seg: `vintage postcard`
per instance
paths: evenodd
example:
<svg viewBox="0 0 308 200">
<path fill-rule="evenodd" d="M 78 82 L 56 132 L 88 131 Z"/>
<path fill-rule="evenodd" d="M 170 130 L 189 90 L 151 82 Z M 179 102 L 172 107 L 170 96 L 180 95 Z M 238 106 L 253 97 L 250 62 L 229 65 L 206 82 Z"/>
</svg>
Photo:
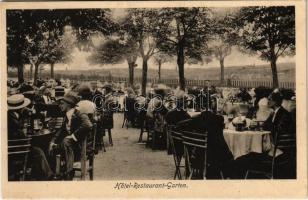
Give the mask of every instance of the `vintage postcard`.
<svg viewBox="0 0 308 200">
<path fill-rule="evenodd" d="M 305 197 L 307 193 L 306 38 L 306 1 L 155 1 L 85 2 L 4 2 L 0 4 L 0 25 L 1 98 L 2 192 L 4 198 L 206 198 L 220 198 Z"/>
</svg>

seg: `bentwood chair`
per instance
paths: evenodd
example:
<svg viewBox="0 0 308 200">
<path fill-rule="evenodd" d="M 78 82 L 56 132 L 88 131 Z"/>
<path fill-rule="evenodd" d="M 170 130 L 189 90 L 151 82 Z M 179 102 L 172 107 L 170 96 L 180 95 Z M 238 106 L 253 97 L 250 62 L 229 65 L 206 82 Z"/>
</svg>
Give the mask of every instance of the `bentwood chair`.
<svg viewBox="0 0 308 200">
<path fill-rule="evenodd" d="M 296 178 L 296 138 L 295 134 L 291 133 L 278 134 L 277 132 L 274 142 L 274 151 L 273 155 L 276 155 L 277 149 L 282 150 L 283 154 L 278 156 L 274 156 L 270 159 L 265 159 L 256 165 L 257 169 L 253 168 L 246 171 L 245 179 L 249 178 L 249 175 L 254 174 L 264 175 L 264 177 L 271 179 L 283 178 L 294 179 Z"/>
<path fill-rule="evenodd" d="M 12 180 L 17 180 L 24 181 L 25 179 L 27 166 L 28 158 L 30 152 L 31 144 L 31 138 L 23 138 L 25 139 L 20 139 L 8 140 L 8 159 L 9 181 Z"/>
<path fill-rule="evenodd" d="M 170 133 L 176 126 L 177 125 L 172 125 L 166 124 L 166 129 L 165 127 L 166 131 L 166 144 L 167 154 L 169 155 L 173 153 L 172 150 L 170 138 L 170 134 L 172 133 Z"/>
<path fill-rule="evenodd" d="M 185 173 L 186 179 L 205 179 L 206 177 L 206 170 L 207 166 L 206 163 L 207 141 L 207 134 L 203 134 L 194 132 L 186 131 L 182 131 L 181 130 L 184 147 L 185 165 Z"/>
<path fill-rule="evenodd" d="M 177 177 L 180 181 L 182 179 L 181 168 L 184 168 L 185 166 L 181 164 L 182 159 L 184 151 L 183 141 L 182 137 L 182 133 L 178 131 L 174 130 L 174 128 L 171 128 L 169 134 L 168 134 L 172 152 L 174 160 L 175 166 L 174 181 Z"/>
<path fill-rule="evenodd" d="M 94 167 L 95 147 L 96 125 L 97 127 L 96 123 L 94 123 L 92 129 L 92 133 L 90 134 L 82 141 L 81 146 L 81 153 L 80 162 L 75 162 L 73 168 L 75 172 L 78 171 L 80 171 L 80 178 L 81 180 L 85 180 L 87 173 L 89 174 L 90 180 L 93 180 Z M 88 165 L 87 163 L 88 160 Z"/>
</svg>

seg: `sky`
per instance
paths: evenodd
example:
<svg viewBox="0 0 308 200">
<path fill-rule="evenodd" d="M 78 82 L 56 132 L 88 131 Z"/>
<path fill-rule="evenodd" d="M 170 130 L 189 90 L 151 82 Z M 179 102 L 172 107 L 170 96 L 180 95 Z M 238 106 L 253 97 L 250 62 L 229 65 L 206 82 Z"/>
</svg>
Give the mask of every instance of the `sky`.
<svg viewBox="0 0 308 200">
<path fill-rule="evenodd" d="M 67 64 L 57 64 L 54 70 L 62 70 L 69 69 L 84 70 L 106 68 L 104 69 L 119 68 L 127 68 L 127 63 L 125 62 L 117 64 L 111 65 L 90 65 L 87 61 L 87 57 L 91 54 L 88 52 L 81 51 L 77 48 L 75 48 L 72 54 L 73 59 L 71 63 Z M 258 55 L 251 56 L 240 52 L 234 47 L 231 54 L 225 58 L 225 67 L 235 66 L 252 65 L 258 65 L 269 64 L 269 63 L 260 59 Z M 212 68 L 220 68 L 219 60 L 214 59 L 213 61 L 207 64 L 185 65 L 186 68 L 206 67 L 207 68 L 211 67 Z M 126 14 L 125 9 L 111 9 L 111 17 L 115 20 L 122 20 Z M 216 16 L 220 16 L 226 13 L 236 12 L 239 8 L 215 8 L 211 10 Z M 278 59 L 278 63 L 282 63 L 295 62 L 295 57 L 281 57 Z M 176 58 L 173 58 L 173 62 L 165 63 L 163 66 L 164 68 L 169 69 L 176 69 L 177 64 L 176 63 Z M 149 68 L 156 69 L 157 67 L 151 58 L 148 63 Z M 142 68 L 142 62 L 141 58 L 138 58 L 137 63 L 137 68 Z M 102 40 L 97 38 L 92 41 L 98 44 Z"/>
<path fill-rule="evenodd" d="M 82 52 L 77 49 L 73 53 L 73 62 L 67 65 L 58 66 L 57 69 L 75 69 L 82 70 L 95 69 L 103 67 L 108 69 L 109 68 L 127 68 L 127 63 L 125 62 L 119 64 L 99 66 L 100 65 L 90 65 L 86 59 L 90 54 L 86 52 Z M 229 56 L 225 58 L 225 67 L 232 66 L 253 65 L 257 65 L 268 64 L 268 62 L 261 60 L 258 55 L 250 56 L 242 53 L 233 47 L 232 52 Z M 240 8 L 215 8 L 211 10 L 216 16 L 220 16 L 224 14 L 229 13 L 235 12 Z M 111 9 L 111 15 L 114 20 L 120 20 L 124 18 L 126 14 L 125 9 Z M 218 60 L 214 60 L 208 64 L 200 65 L 202 64 L 190 65 L 186 64 L 185 66 L 186 68 L 207 67 L 215 67 L 219 68 L 220 64 Z M 166 63 L 162 66 L 165 68 L 172 69 L 176 69 L 177 64 L 176 63 L 176 58 L 173 58 L 173 62 Z M 295 61 L 294 57 L 282 57 L 278 59 L 278 63 L 296 62 Z M 149 68 L 158 68 L 151 59 L 148 64 Z M 137 68 L 142 68 L 142 62 L 141 58 L 138 58 L 137 63 Z"/>
<path fill-rule="evenodd" d="M 127 68 L 127 63 L 125 62 L 117 64 L 111 65 L 90 65 L 87 61 L 87 57 L 91 54 L 88 52 L 84 52 L 80 51 L 76 48 L 73 53 L 73 57 L 72 62 L 66 65 L 61 64 L 57 64 L 55 70 L 64 70 L 67 68 L 68 70 L 72 69 L 81 70 L 98 69 L 103 68 L 107 69 L 114 68 Z M 250 65 L 256 65 L 269 64 L 269 63 L 260 59 L 257 55 L 251 56 L 244 54 L 235 49 L 233 49 L 231 54 L 225 58 L 225 67 L 235 66 Z M 214 60 L 208 64 L 200 65 L 202 64 L 190 65 L 186 64 L 185 66 L 186 68 L 207 67 L 219 68 L 220 64 L 218 60 Z M 176 63 L 176 58 L 173 58 L 173 62 L 166 63 L 162 66 L 167 69 L 176 69 L 177 64 Z M 282 57 L 278 59 L 278 63 L 296 62 L 294 57 Z M 156 69 L 157 67 L 151 59 L 148 63 L 149 68 Z M 138 57 L 137 64 L 137 68 L 142 68 L 142 60 Z"/>
</svg>

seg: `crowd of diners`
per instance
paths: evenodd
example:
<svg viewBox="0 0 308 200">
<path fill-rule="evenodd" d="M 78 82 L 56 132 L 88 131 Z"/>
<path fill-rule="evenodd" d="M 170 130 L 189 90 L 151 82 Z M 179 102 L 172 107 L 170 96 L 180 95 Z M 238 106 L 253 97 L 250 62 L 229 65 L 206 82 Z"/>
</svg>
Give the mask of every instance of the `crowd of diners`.
<svg viewBox="0 0 308 200">
<path fill-rule="evenodd" d="M 198 150 L 193 151 L 190 160 L 196 168 L 206 169 L 206 178 L 212 179 L 222 178 L 221 173 L 226 178 L 243 179 L 247 169 L 265 161 L 271 161 L 273 157 L 280 159 L 296 159 L 296 154 L 275 149 L 277 135 L 288 133 L 296 137 L 296 106 L 295 91 L 288 89 L 275 89 L 263 87 L 251 88 L 237 88 L 213 87 L 208 80 L 205 87 L 194 87 L 183 90 L 179 88 L 171 88 L 162 84 L 148 84 L 146 96 L 141 95 L 140 87 L 127 87 L 123 84 L 110 82 L 100 83 L 83 82 L 76 84 L 71 84 L 69 80 L 38 80 L 35 85 L 29 82 L 20 84 L 9 79 L 8 84 L 8 140 L 24 138 L 37 134 L 44 129 L 49 129 L 51 133 L 47 146 L 32 145 L 27 168 L 31 169 L 27 176 L 29 180 L 59 180 L 59 174 L 55 175 L 55 156 L 59 154 L 62 156 L 60 179 L 72 180 L 75 173 L 73 169 L 74 162 L 80 160 L 80 143 L 85 137 L 95 139 L 95 153 L 105 148 L 103 138 L 108 132 L 109 144 L 113 145 L 111 130 L 113 126 L 113 112 L 124 112 L 123 127 L 141 128 L 138 142 L 143 142 L 143 134 L 147 134 L 146 146 L 155 149 L 167 149 L 169 155 L 171 151 L 168 138 L 169 127 L 177 131 L 190 131 L 207 135 L 206 165 L 204 166 L 204 158 Z M 267 130 L 271 132 L 271 145 L 262 153 L 252 152 L 235 159 L 225 141 L 223 134 L 224 128 L 238 131 L 249 130 Z M 18 163 L 13 160 L 9 160 L 9 180 L 18 180 L 17 168 Z M 296 167 L 293 162 L 288 168 L 276 176 L 279 177 L 295 178 Z M 183 144 L 179 143 L 173 145 L 179 157 L 184 157 Z M 204 178 L 204 173 L 200 171 L 191 178 L 199 179 Z M 91 133 L 94 123 L 97 128 L 95 138 Z"/>
</svg>

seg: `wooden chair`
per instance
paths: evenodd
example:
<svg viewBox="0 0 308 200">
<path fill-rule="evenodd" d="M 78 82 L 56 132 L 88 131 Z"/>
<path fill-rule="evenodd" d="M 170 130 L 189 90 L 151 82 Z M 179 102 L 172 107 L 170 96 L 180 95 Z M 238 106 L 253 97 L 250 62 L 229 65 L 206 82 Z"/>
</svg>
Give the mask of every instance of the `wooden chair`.
<svg viewBox="0 0 308 200">
<path fill-rule="evenodd" d="M 171 128 L 169 129 L 169 133 L 168 135 L 170 143 L 173 156 L 175 165 L 174 181 L 177 177 L 180 181 L 182 179 L 181 168 L 183 168 L 186 166 L 181 165 L 181 163 L 183 155 L 183 149 L 181 152 L 181 148 L 183 144 L 182 133 L 174 130 L 175 129 Z"/>
<path fill-rule="evenodd" d="M 182 131 L 181 130 L 184 147 L 185 165 L 185 173 L 186 179 L 191 179 L 194 177 L 192 176 L 197 176 L 197 179 L 201 178 L 201 174 L 203 179 L 207 178 L 206 177 L 206 167 L 207 167 L 206 163 L 207 141 L 207 134 L 203 134 L 194 132 L 186 131 Z"/>
<path fill-rule="evenodd" d="M 81 157 L 80 162 L 75 162 L 73 168 L 75 172 L 78 171 L 80 171 L 80 178 L 81 180 L 85 180 L 87 172 L 88 173 L 89 173 L 90 180 L 93 180 L 94 166 L 95 148 L 95 144 L 96 128 L 97 126 L 94 122 L 92 130 L 92 134 L 88 136 L 82 141 L 81 146 Z M 87 165 L 87 161 L 89 161 L 88 166 Z"/>
<path fill-rule="evenodd" d="M 170 132 L 177 126 L 173 125 L 170 125 L 166 124 L 166 144 L 167 154 L 169 155 L 173 153 L 171 145 L 170 136 L 171 133 Z"/>
<path fill-rule="evenodd" d="M 285 167 L 287 168 L 287 172 L 292 174 L 290 178 L 296 178 L 296 138 L 295 134 L 290 133 L 284 134 L 280 134 L 276 133 L 276 137 L 274 140 L 274 151 L 273 155 L 276 155 L 277 149 L 282 150 L 283 154 L 277 157 L 273 156 L 271 160 L 264 160 L 260 162 L 262 163 L 258 163 L 259 165 L 258 169 L 248 169 L 246 173 L 245 178 L 246 180 L 249 176 L 250 173 L 258 174 L 265 175 L 263 176 L 270 179 L 274 179 L 276 178 L 281 174 L 278 174 L 279 169 Z"/>
<path fill-rule="evenodd" d="M 25 180 L 27 164 L 31 146 L 31 138 L 23 138 L 25 139 L 20 139 L 8 140 L 8 161 L 9 165 L 8 166 L 9 170 L 12 170 L 14 174 L 12 175 L 16 175 L 18 176 L 20 181 L 24 181 Z"/>
</svg>

